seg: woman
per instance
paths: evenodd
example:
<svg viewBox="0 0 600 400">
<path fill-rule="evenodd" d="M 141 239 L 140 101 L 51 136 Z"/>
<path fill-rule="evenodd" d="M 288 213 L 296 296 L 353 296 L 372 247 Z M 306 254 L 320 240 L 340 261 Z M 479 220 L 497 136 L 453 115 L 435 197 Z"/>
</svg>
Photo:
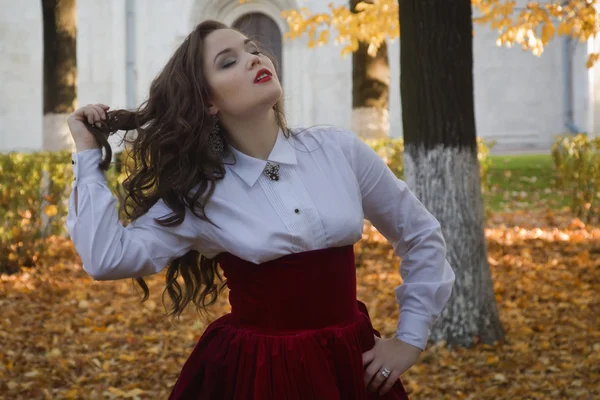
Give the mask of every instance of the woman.
<svg viewBox="0 0 600 400">
<path fill-rule="evenodd" d="M 237 31 L 213 20 L 196 26 L 151 85 L 148 101 L 136 111 L 109 111 L 106 105 L 87 105 L 69 116 L 69 126 L 78 150 L 73 156 L 75 178 L 67 225 L 85 270 L 96 280 L 136 278 L 148 296 L 148 289 L 141 277 L 160 272 L 167 264 L 167 290 L 173 303 L 169 314 L 177 317 L 191 300 L 200 310 L 211 304 L 224 284 L 216 267 L 219 263 L 227 279 L 232 312 L 209 325 L 182 370 L 170 399 L 327 399 L 408 398 L 398 377 L 415 363 L 426 344 L 429 331 L 451 294 L 455 275 L 445 259 L 445 245 L 439 224 L 377 155 L 351 132 L 330 128 L 312 128 L 294 132 L 287 128 L 281 109 L 282 90 L 272 61 L 256 44 Z M 376 336 L 363 303 L 357 302 L 353 246 L 361 237 L 364 217 L 370 220 L 392 243 L 397 254 L 403 258 L 401 273 L 405 283 L 395 290 L 401 311 L 396 337 L 382 340 Z M 125 229 L 118 221 L 114 198 L 99 167 L 102 155 L 99 141 L 106 145 L 106 136 L 119 130 L 137 130 L 130 150 L 137 164 L 124 184 L 131 222 Z M 185 291 L 176 283 L 180 274 L 185 283 Z"/>
</svg>

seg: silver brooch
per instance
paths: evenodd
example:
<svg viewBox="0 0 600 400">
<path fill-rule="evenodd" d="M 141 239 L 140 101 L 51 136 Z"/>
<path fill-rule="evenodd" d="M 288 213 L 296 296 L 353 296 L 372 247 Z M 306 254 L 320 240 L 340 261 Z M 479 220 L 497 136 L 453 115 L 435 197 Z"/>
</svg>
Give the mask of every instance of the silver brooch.
<svg viewBox="0 0 600 400">
<path fill-rule="evenodd" d="M 270 180 L 274 181 L 278 181 L 280 177 L 279 172 L 280 166 L 269 162 L 267 162 L 266 166 L 263 172 Z"/>
</svg>

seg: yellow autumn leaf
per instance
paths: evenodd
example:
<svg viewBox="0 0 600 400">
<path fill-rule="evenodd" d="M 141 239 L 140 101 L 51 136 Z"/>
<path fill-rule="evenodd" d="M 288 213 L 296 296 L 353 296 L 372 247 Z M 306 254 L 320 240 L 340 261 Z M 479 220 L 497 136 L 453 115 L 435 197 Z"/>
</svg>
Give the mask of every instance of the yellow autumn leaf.
<svg viewBox="0 0 600 400">
<path fill-rule="evenodd" d="M 488 365 L 497 364 L 500 360 L 500 358 L 499 357 L 494 355 L 489 355 L 486 362 Z"/>
<path fill-rule="evenodd" d="M 119 360 L 128 362 L 135 361 L 138 359 L 134 356 L 133 356 L 126 354 L 120 354 L 119 356 Z"/>
<path fill-rule="evenodd" d="M 368 47 L 367 52 L 371 57 L 375 57 L 377 53 L 378 47 L 372 43 L 370 43 Z"/>
<path fill-rule="evenodd" d="M 565 20 L 560 23 L 558 29 L 558 34 L 561 35 L 569 35 L 571 32 L 573 28 L 573 26 L 571 22 Z"/>
<path fill-rule="evenodd" d="M 547 350 L 551 348 L 551 343 L 549 341 L 545 340 L 546 341 L 542 341 L 541 346 L 541 347 L 543 350 Z"/>
<path fill-rule="evenodd" d="M 600 54 L 598 53 L 593 53 L 591 54 L 590 54 L 587 61 L 586 66 L 588 69 L 593 67 L 600 57 Z"/>
<path fill-rule="evenodd" d="M 75 389 L 70 389 L 68 392 L 64 393 L 64 397 L 67 399 L 72 400 L 70 399 L 74 400 L 81 397 L 80 396 L 79 390 Z"/>
<path fill-rule="evenodd" d="M 357 4 L 355 8 L 356 8 L 357 11 L 364 11 L 368 9 L 368 8 L 374 6 L 371 4 L 369 4 L 365 2 L 361 2 Z"/>
<path fill-rule="evenodd" d="M 50 205 L 46 206 L 44 211 L 45 213 L 48 217 L 53 217 L 57 215 L 58 211 L 58 209 L 56 205 Z"/>
<path fill-rule="evenodd" d="M 110 387 L 105 391 L 114 396 L 125 397 L 125 395 L 126 393 L 120 389 L 115 387 Z"/>
<path fill-rule="evenodd" d="M 545 24 L 542 28 L 541 35 L 542 42 L 543 44 L 547 44 L 553 37 L 555 33 L 555 29 L 554 25 L 550 22 Z"/>
<path fill-rule="evenodd" d="M 53 358 L 60 357 L 62 354 L 61 350 L 57 348 L 55 348 L 53 349 L 47 353 L 47 355 L 49 358 Z"/>
<path fill-rule="evenodd" d="M 137 388 L 135 388 L 123 394 L 125 398 L 139 398 L 137 397 L 145 393 L 145 391 L 141 389 Z"/>
<path fill-rule="evenodd" d="M 323 30 L 320 34 L 317 40 L 317 45 L 319 46 L 327 44 L 329 36 L 329 31 L 327 30 Z"/>
</svg>

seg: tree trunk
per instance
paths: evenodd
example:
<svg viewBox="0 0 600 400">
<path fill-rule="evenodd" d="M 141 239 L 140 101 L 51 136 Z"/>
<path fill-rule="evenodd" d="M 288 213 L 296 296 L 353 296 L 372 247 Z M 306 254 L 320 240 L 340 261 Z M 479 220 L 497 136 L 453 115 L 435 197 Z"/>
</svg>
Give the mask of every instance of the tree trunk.
<svg viewBox="0 0 600 400">
<path fill-rule="evenodd" d="M 77 95 L 76 25 L 76 0 L 42 0 L 44 44 L 43 78 L 44 82 L 43 108 L 44 112 L 43 145 L 44 150 L 72 150 L 73 144 L 66 122 L 67 116 L 74 111 Z"/>
<path fill-rule="evenodd" d="M 359 136 L 363 138 L 380 138 L 389 136 L 389 86 L 390 78 L 387 45 L 384 41 L 374 58 L 367 53 L 368 45 L 361 42 L 357 51 L 352 54 L 352 130 Z M 372 3 L 372 0 L 350 0 L 350 9 L 354 12 L 357 4 L 361 2 Z"/>
<path fill-rule="evenodd" d="M 490 343 L 504 339 L 504 330 L 499 319 L 487 256 L 486 240 L 484 234 L 484 219 L 477 152 L 474 110 L 473 82 L 472 13 L 470 0 L 441 1 L 427 0 L 400 0 L 401 54 L 400 52 L 402 110 L 405 147 L 405 180 L 415 194 L 440 222 L 448 246 L 447 257 L 456 274 L 456 281 L 451 298 L 429 338 L 435 342 L 444 340 L 450 345 L 470 346 L 479 342 Z"/>
</svg>

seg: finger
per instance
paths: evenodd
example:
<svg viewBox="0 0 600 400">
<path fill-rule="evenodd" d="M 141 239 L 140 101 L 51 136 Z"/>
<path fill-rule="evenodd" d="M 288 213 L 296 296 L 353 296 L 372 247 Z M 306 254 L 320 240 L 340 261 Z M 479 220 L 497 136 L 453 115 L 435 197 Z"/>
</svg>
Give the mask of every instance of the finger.
<svg viewBox="0 0 600 400">
<path fill-rule="evenodd" d="M 363 366 L 367 366 L 369 364 L 373 361 L 375 357 L 375 352 L 372 350 L 368 350 L 370 351 L 365 352 L 362 354 Z"/>
<path fill-rule="evenodd" d="M 399 374 L 396 370 L 393 370 L 390 375 L 386 380 L 384 384 L 380 390 L 380 395 L 382 395 L 388 392 L 398 380 L 400 376 L 400 372 Z"/>
<path fill-rule="evenodd" d="M 100 110 L 100 115 L 104 117 L 103 119 L 106 119 L 107 115 L 107 112 L 109 108 L 110 107 L 103 104 L 96 104 L 95 107 Z"/>
<path fill-rule="evenodd" d="M 76 109 L 68 118 L 68 120 L 75 121 L 79 121 L 82 117 L 81 109 Z"/>
<path fill-rule="evenodd" d="M 90 125 L 93 125 L 94 121 L 94 114 L 90 104 L 84 107 L 83 112 L 87 120 Z"/>
<path fill-rule="evenodd" d="M 377 392 L 387 378 L 381 374 L 381 367 L 374 375 L 373 379 L 372 379 L 368 388 L 367 389 L 372 392 Z"/>
<path fill-rule="evenodd" d="M 366 368 L 364 377 L 365 387 L 368 387 L 371 382 L 381 367 L 381 363 L 376 360 L 372 361 L 370 365 Z"/>
<path fill-rule="evenodd" d="M 93 117 L 93 123 L 95 126 L 99 126 L 98 122 L 102 120 L 98 111 L 94 106 L 90 106 L 90 112 L 92 113 Z"/>
<path fill-rule="evenodd" d="M 99 120 L 105 120 L 106 118 L 106 113 L 104 109 L 96 105 L 93 105 L 94 109 L 99 117 Z"/>
<path fill-rule="evenodd" d="M 92 105 L 92 107 L 99 119 L 103 119 L 104 113 L 104 109 L 97 105 Z"/>
</svg>

